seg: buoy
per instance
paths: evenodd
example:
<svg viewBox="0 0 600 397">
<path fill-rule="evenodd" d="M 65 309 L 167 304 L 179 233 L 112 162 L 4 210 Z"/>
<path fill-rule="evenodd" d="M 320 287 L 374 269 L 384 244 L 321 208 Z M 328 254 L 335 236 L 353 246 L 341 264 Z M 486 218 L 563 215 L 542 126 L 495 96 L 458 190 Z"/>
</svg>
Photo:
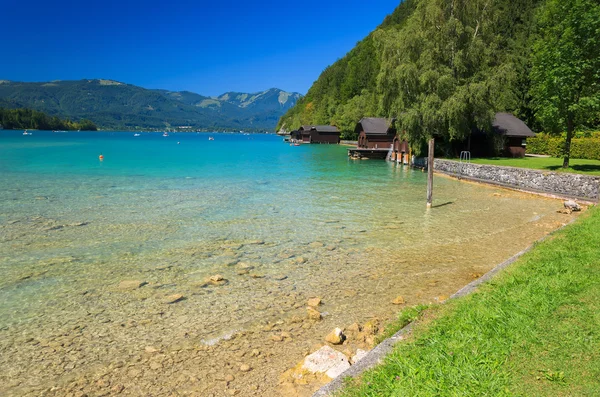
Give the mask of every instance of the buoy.
<svg viewBox="0 0 600 397">
<path fill-rule="evenodd" d="M 101 154 L 99 157 L 99 159 L 101 162 L 104 158 L 105 157 Z"/>
</svg>

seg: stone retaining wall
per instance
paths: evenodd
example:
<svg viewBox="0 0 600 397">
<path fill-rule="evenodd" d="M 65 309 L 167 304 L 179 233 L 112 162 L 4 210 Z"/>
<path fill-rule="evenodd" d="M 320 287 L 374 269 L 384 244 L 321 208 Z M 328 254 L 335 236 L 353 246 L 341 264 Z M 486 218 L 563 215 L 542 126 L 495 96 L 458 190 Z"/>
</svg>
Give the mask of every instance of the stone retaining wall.
<svg viewBox="0 0 600 397">
<path fill-rule="evenodd" d="M 600 177 L 568 173 L 546 172 L 532 169 L 475 164 L 441 159 L 435 159 L 435 171 L 456 177 L 539 193 L 544 193 L 569 198 L 598 202 L 600 186 Z"/>
</svg>

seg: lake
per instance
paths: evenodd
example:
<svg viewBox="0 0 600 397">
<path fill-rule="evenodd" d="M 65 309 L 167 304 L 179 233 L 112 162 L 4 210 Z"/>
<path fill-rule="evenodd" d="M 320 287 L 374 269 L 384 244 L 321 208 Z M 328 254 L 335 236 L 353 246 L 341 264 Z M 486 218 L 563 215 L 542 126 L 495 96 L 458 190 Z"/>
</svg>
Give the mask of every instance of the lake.
<svg viewBox="0 0 600 397">
<path fill-rule="evenodd" d="M 164 137 L 159 133 L 103 132 L 35 132 L 29 137 L 18 131 L 0 131 L 0 395 L 106 395 L 120 393 L 131 395 L 309 395 L 324 379 L 306 383 L 282 374 L 320 346 L 331 329 L 369 322 L 380 328 L 404 306 L 391 304 L 399 295 L 410 305 L 442 301 L 460 288 L 572 218 L 558 213 L 562 202 L 436 176 L 433 209 L 425 209 L 426 173 L 382 161 L 349 160 L 344 147 L 333 145 L 290 146 L 274 135 L 179 133 Z M 373 333 L 352 334 L 339 350 L 349 355 L 373 345 Z M 307 319 L 307 300 L 314 297 L 322 298 L 321 321 Z"/>
</svg>

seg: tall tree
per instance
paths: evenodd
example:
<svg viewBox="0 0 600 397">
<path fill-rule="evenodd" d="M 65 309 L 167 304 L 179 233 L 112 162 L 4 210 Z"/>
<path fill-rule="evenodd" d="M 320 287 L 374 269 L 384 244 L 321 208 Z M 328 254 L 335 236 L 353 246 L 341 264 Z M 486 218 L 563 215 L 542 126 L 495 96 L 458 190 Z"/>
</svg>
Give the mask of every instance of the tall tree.
<svg viewBox="0 0 600 397">
<path fill-rule="evenodd" d="M 593 119 L 600 107 L 600 5 L 598 0 L 548 0 L 539 15 L 539 36 L 534 45 L 534 54 L 531 75 L 532 87 L 531 92 L 537 116 L 544 127 L 551 131 L 567 131 L 564 152 L 564 169 L 569 167 L 571 143 L 575 130 Z"/>
</svg>

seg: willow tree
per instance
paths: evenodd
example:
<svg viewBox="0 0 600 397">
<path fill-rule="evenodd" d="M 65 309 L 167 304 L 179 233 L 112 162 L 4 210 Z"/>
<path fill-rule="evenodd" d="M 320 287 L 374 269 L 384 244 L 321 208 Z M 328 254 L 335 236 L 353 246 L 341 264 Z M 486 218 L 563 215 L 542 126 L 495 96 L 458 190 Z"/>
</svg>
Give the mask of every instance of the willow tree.
<svg viewBox="0 0 600 397">
<path fill-rule="evenodd" d="M 543 126 L 550 131 L 566 131 L 563 168 L 568 168 L 570 160 L 571 142 L 576 129 L 595 117 L 600 107 L 600 5 L 597 0 L 548 0 L 539 15 L 539 37 L 534 45 L 534 55 L 531 75 L 532 87 L 531 91 L 536 113 Z"/>
<path fill-rule="evenodd" d="M 518 3 L 517 10 L 532 10 L 536 0 L 450 0 L 419 1 L 416 10 L 402 29 L 378 32 L 376 43 L 380 43 L 381 59 L 381 69 L 378 79 L 379 104 L 381 113 L 397 116 L 416 148 L 434 135 L 441 137 L 447 142 L 465 140 L 474 129 L 489 130 L 495 112 L 519 108 L 518 96 L 514 89 L 517 85 L 520 64 L 513 55 L 518 44 L 515 39 L 527 20 L 526 16 L 513 17 L 511 4 Z"/>
</svg>

